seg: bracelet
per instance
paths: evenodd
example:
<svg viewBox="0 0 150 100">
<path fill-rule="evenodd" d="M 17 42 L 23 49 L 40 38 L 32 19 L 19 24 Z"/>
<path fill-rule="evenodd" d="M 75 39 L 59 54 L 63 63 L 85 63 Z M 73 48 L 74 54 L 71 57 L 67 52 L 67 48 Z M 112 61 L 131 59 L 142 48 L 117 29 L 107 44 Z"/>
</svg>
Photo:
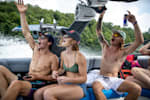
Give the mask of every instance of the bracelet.
<svg viewBox="0 0 150 100">
<path fill-rule="evenodd" d="M 132 24 L 135 25 L 137 24 L 137 21 L 136 21 Z"/>
</svg>

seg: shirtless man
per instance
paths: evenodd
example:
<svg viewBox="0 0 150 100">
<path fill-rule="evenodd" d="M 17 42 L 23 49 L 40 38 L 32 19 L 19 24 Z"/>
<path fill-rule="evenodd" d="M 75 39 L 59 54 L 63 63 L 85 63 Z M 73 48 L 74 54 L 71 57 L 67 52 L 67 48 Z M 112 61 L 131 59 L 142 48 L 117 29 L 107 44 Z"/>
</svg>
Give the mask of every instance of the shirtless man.
<svg viewBox="0 0 150 100">
<path fill-rule="evenodd" d="M 79 47 L 78 44 L 80 41 L 80 37 L 79 33 L 74 30 L 62 30 L 63 36 L 62 40 L 60 41 L 60 45 L 61 47 L 65 47 L 66 51 L 65 49 L 61 54 L 61 60 L 60 67 L 59 71 L 54 71 L 52 76 L 57 79 L 58 84 L 50 88 L 46 86 L 46 87 L 41 88 L 35 92 L 34 96 L 35 98 L 35 100 L 79 100 L 85 96 L 87 95 L 85 81 L 86 83 L 87 75 L 86 64 L 86 60 L 83 54 L 79 51 Z M 61 74 L 64 73 L 63 75 Z M 37 93 L 38 92 L 40 93 Z"/>
<path fill-rule="evenodd" d="M 147 69 L 135 67 L 131 69 L 131 72 L 133 76 L 127 77 L 127 81 L 128 80 L 135 82 L 141 86 L 142 88 L 146 88 L 150 89 L 150 58 L 149 60 Z M 149 50 L 150 46 L 150 43 L 147 44 L 140 49 L 139 52 L 144 55 L 149 55 L 150 57 L 150 48 Z"/>
<path fill-rule="evenodd" d="M 19 12 L 20 12 L 21 21 L 22 29 L 23 34 L 30 46 L 33 51 L 32 61 L 31 61 L 28 75 L 29 75 L 28 77 L 26 76 L 23 77 L 24 80 L 18 80 L 18 77 L 11 72 L 5 67 L 4 66 L 0 66 L 0 92 L 2 99 L 3 100 L 16 100 L 16 97 L 19 95 L 26 96 L 29 94 L 32 87 L 32 84 L 29 82 L 32 81 L 38 80 L 45 81 L 52 81 L 54 80 L 51 75 L 52 71 L 57 70 L 58 66 L 58 60 L 57 56 L 52 53 L 49 49 L 52 45 L 54 41 L 53 37 L 50 34 L 44 33 L 39 37 L 39 43 L 35 43 L 35 42 L 30 33 L 26 19 L 25 13 L 27 10 L 27 6 L 24 6 L 23 1 L 24 0 L 18 0 L 18 4 L 16 4 L 17 7 Z"/>
<path fill-rule="evenodd" d="M 136 50 L 137 47 L 143 43 L 143 36 L 141 32 L 137 22 L 135 16 L 128 12 L 129 13 L 128 17 L 128 21 L 132 23 L 134 27 L 135 31 L 135 40 L 129 47 L 125 48 L 123 48 L 124 41 L 126 37 L 126 35 L 124 32 L 120 31 L 113 31 L 112 38 L 110 42 L 110 46 L 108 43 L 105 39 L 102 33 L 102 21 L 105 11 L 103 11 L 98 20 L 96 32 L 102 48 L 102 56 L 100 68 L 101 69 L 99 75 L 94 79 L 92 80 L 95 80 L 93 84 L 92 85 L 95 95 L 97 100 L 106 100 L 106 96 L 103 94 L 102 89 L 112 89 L 116 91 L 117 93 L 122 92 L 128 92 L 128 94 L 125 99 L 126 100 L 137 100 L 138 96 L 140 96 L 141 91 L 141 87 L 135 83 L 133 82 L 128 81 L 124 81 L 123 79 L 118 78 L 118 73 L 120 69 L 120 67 L 125 60 L 127 55 L 131 53 Z"/>
</svg>

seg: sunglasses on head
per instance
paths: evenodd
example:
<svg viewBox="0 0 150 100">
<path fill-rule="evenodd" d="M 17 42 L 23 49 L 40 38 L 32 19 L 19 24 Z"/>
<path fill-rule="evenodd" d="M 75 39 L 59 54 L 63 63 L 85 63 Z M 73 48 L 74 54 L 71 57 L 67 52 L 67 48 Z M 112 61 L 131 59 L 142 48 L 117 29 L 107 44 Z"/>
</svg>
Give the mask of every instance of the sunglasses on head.
<svg viewBox="0 0 150 100">
<path fill-rule="evenodd" d="M 63 35 L 64 38 L 69 38 L 69 36 L 67 35 Z"/>
<path fill-rule="evenodd" d="M 43 39 L 47 38 L 43 35 L 42 35 L 38 38 Z"/>
</svg>

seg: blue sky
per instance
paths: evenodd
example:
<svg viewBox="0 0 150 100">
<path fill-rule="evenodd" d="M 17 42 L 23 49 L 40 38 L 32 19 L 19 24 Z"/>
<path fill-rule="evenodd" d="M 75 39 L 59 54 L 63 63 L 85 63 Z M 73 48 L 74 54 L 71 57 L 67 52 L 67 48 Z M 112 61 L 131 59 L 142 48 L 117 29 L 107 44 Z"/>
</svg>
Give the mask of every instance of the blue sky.
<svg viewBox="0 0 150 100">
<path fill-rule="evenodd" d="M 140 27 L 142 32 L 148 31 L 148 30 L 150 27 L 150 0 L 139 0 L 139 1 L 131 3 L 117 2 L 113 2 L 109 1 L 106 6 L 107 6 L 108 9 L 104 17 L 104 22 L 111 22 L 115 25 L 119 25 L 123 27 L 123 15 L 128 12 L 126 11 L 129 10 L 135 15 Z M 80 2 L 77 0 L 23 0 L 26 2 L 24 3 L 29 3 L 33 5 L 37 5 L 41 7 L 41 8 L 48 9 L 58 10 L 58 11 L 66 13 L 73 13 L 75 12 L 76 4 Z M 132 27 L 131 23 L 130 25 L 129 23 L 129 27 Z M 97 14 L 96 21 L 98 17 L 98 15 Z M 87 0 L 82 0 L 85 1 Z"/>
</svg>

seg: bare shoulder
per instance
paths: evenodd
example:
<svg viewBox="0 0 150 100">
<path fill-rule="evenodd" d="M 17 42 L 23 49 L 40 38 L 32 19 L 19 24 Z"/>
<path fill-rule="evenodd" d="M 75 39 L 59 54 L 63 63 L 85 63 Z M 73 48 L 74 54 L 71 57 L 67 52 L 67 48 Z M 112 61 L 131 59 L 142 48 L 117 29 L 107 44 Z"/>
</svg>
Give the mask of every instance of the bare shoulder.
<svg viewBox="0 0 150 100">
<path fill-rule="evenodd" d="M 85 57 L 81 52 L 77 51 L 77 61 L 82 62 L 82 61 L 86 61 L 86 58 Z"/>
<path fill-rule="evenodd" d="M 109 44 L 103 45 L 103 49 L 102 47 L 103 50 L 108 49 L 110 48 Z"/>
<path fill-rule="evenodd" d="M 49 57 L 54 60 L 57 60 L 58 59 L 57 55 L 53 54 L 54 53 L 49 53 Z"/>
<path fill-rule="evenodd" d="M 79 51 L 77 51 L 77 55 L 80 57 L 81 56 L 85 56 Z"/>
<path fill-rule="evenodd" d="M 66 52 L 67 51 L 63 51 L 62 50 L 61 55 L 64 55 Z"/>
<path fill-rule="evenodd" d="M 62 51 L 61 54 L 61 59 L 66 53 L 66 51 Z"/>
</svg>

